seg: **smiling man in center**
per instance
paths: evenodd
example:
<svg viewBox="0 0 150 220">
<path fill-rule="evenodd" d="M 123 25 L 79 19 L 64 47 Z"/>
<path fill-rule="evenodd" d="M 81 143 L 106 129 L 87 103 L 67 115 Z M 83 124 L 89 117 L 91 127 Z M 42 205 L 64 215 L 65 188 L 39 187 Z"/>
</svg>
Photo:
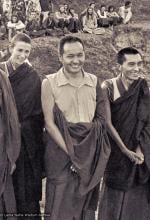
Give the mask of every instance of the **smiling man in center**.
<svg viewBox="0 0 150 220">
<path fill-rule="evenodd" d="M 42 85 L 42 104 L 45 121 L 45 125 L 47 132 L 47 143 L 45 155 L 45 161 L 47 178 L 46 199 L 45 219 L 54 220 L 95 220 L 95 212 L 98 198 L 96 198 L 98 194 L 100 180 L 103 175 L 110 152 L 110 148 L 107 137 L 104 124 L 104 105 L 103 98 L 97 77 L 95 75 L 85 72 L 83 68 L 85 61 L 85 51 L 83 42 L 78 37 L 68 36 L 61 39 L 59 46 L 59 57 L 62 64 L 62 68 L 58 72 L 47 76 Z"/>
</svg>

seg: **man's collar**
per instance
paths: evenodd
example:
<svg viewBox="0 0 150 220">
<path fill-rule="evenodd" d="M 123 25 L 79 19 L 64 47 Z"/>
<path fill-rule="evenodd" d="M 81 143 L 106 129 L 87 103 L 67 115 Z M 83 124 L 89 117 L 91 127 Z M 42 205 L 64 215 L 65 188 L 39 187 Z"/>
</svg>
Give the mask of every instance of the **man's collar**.
<svg viewBox="0 0 150 220">
<path fill-rule="evenodd" d="M 59 86 L 63 86 L 68 84 L 72 85 L 72 84 L 69 80 L 65 75 L 63 71 L 63 68 L 61 68 L 57 73 L 57 79 L 58 77 L 57 84 Z M 83 83 L 80 85 L 87 85 L 91 87 L 95 87 L 95 83 L 91 76 L 90 77 L 89 73 L 85 72 L 86 71 L 82 70 L 83 72 Z"/>
</svg>

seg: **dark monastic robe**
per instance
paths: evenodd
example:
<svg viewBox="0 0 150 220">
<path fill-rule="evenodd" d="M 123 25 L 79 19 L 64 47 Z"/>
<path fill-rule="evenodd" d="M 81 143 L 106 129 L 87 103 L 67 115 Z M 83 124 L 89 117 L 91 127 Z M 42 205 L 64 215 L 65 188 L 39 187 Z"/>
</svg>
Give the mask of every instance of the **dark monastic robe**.
<svg viewBox="0 0 150 220">
<path fill-rule="evenodd" d="M 20 66 L 14 71 L 10 61 L 9 60 L 5 63 L 0 64 L 6 70 L 4 71 L 9 73 L 9 78 L 13 91 L 15 99 L 18 112 L 19 119 L 21 127 L 21 150 L 17 164 L 17 168 L 13 176 L 13 181 L 15 190 L 15 194 L 17 203 L 17 207 L 18 213 L 27 214 L 39 214 L 40 212 L 39 200 L 41 199 L 42 181 L 42 165 L 43 145 L 42 141 L 43 123 L 43 118 L 41 106 L 41 81 L 37 73 L 33 69 L 32 67 L 25 63 Z M 33 219 L 32 215 L 31 217 L 25 217 L 25 219 Z M 35 219 L 40 219 L 40 217 L 36 215 Z"/>
<path fill-rule="evenodd" d="M 112 123 L 118 132 L 120 136 L 125 144 L 130 150 L 135 151 L 138 145 L 140 146 L 143 153 L 145 159 L 144 163 L 140 165 L 136 165 L 132 162 L 131 162 L 127 156 L 123 154 L 111 137 L 110 138 L 110 142 L 112 150 L 109 161 L 107 166 L 105 179 L 106 187 L 104 191 L 104 197 L 101 202 L 100 207 L 99 216 L 99 220 L 114 220 L 128 220 L 132 219 L 141 220 L 148 220 L 150 217 L 150 212 L 148 207 L 150 180 L 150 97 L 148 85 L 144 79 L 138 79 L 130 86 L 129 90 L 124 92 L 121 97 L 115 100 L 110 102 L 111 106 Z"/>
<path fill-rule="evenodd" d="M 10 214 L 15 214 L 10 218 L 14 220 L 18 218 L 15 215 L 17 211 L 16 210 L 16 203 L 15 199 L 13 186 L 12 181 L 12 176 L 10 175 L 11 165 L 15 163 L 19 155 L 21 142 L 20 129 L 20 127 L 17 114 L 15 102 L 13 94 L 10 83 L 5 74 L 5 73 L 0 70 L 0 219 L 3 219 L 5 214 L 7 215 Z"/>
<path fill-rule="evenodd" d="M 47 140 L 47 145 L 45 153 L 45 159 L 47 179 L 46 208 L 46 214 L 45 219 L 54 220 L 81 220 L 85 219 L 94 220 L 94 211 L 96 210 L 97 206 L 99 187 L 100 180 L 104 173 L 105 168 L 109 157 L 110 151 L 110 147 L 107 135 L 103 121 L 99 114 L 91 123 L 71 123 L 67 122 L 63 114 L 60 110 L 56 104 L 54 107 L 54 118 L 55 122 L 59 129 L 66 143 L 69 154 L 69 156 L 65 154 L 55 142 L 51 139 L 49 134 Z M 70 167 L 73 163 L 78 173 L 72 173 Z M 97 108 L 100 108 L 99 103 Z M 88 212 L 90 213 L 88 218 Z"/>
<path fill-rule="evenodd" d="M 150 148 L 149 143 L 150 143 L 149 139 L 150 137 L 149 122 L 150 113 L 149 115 L 150 103 L 149 89 L 145 80 L 139 79 L 132 84 L 128 91 L 124 93 L 124 95 L 119 98 L 115 101 L 111 103 L 112 122 L 114 126 L 120 135 L 122 139 L 125 144 L 130 150 L 135 151 L 136 147 L 140 145 L 145 157 L 145 163 L 139 166 L 137 165 L 135 166 L 120 150 L 114 141 L 110 137 L 110 141 L 112 148 L 112 152 L 108 164 L 106 174 L 106 181 L 107 185 L 113 188 L 122 190 L 126 191 L 135 184 L 140 182 L 147 181 L 149 177 L 149 173 L 148 168 L 150 168 Z"/>
</svg>

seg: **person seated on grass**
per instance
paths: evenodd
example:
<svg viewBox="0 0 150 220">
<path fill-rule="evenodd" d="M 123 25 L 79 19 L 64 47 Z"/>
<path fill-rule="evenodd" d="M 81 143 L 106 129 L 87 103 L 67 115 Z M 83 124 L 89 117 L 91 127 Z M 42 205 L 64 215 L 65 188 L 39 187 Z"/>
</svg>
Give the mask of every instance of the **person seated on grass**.
<svg viewBox="0 0 150 220">
<path fill-rule="evenodd" d="M 64 3 L 64 7 L 65 13 L 68 17 L 69 14 L 69 10 L 70 8 L 68 4 Z"/>
<path fill-rule="evenodd" d="M 41 9 L 40 5 L 38 1 L 37 2 L 34 0 L 29 0 L 29 1 L 26 7 L 26 18 L 27 20 L 31 20 L 33 18 L 34 20 L 34 15 L 36 12 L 36 14 L 40 19 Z"/>
<path fill-rule="evenodd" d="M 55 31 L 53 30 L 56 29 L 54 15 L 55 14 L 50 12 L 49 11 L 48 16 L 43 22 L 42 26 L 45 31 L 46 31 L 46 35 L 53 35 L 51 34 Z"/>
<path fill-rule="evenodd" d="M 87 12 L 85 16 L 83 18 L 83 32 L 93 34 L 102 34 L 106 31 L 102 28 L 98 28 L 97 22 L 97 18 L 95 14 L 94 15 L 94 11 L 93 8 L 89 7 L 87 10 Z"/>
<path fill-rule="evenodd" d="M 41 12 L 41 20 L 44 21 L 47 17 L 49 12 L 53 12 L 54 4 L 52 0 L 38 0 L 39 4 L 40 2 Z"/>
<path fill-rule="evenodd" d="M 8 40 L 10 41 L 15 34 L 19 32 L 23 32 L 24 28 L 25 30 L 25 25 L 22 21 L 18 19 L 17 15 L 13 14 L 11 18 L 11 22 L 10 20 L 7 25 L 8 31 Z"/>
<path fill-rule="evenodd" d="M 120 24 L 120 18 L 118 14 L 115 10 L 114 6 L 112 5 L 111 4 L 108 8 L 107 16 L 109 19 L 109 21 L 110 25 L 114 25 L 113 26 L 118 24 L 119 22 Z"/>
<path fill-rule="evenodd" d="M 83 22 L 83 17 L 86 15 L 88 7 L 91 7 L 93 10 L 95 15 L 97 16 L 97 14 L 95 10 L 95 2 L 93 1 L 94 2 L 90 2 L 86 8 L 80 13 L 79 18 L 81 25 Z M 82 28 L 83 30 L 83 27 Z"/>
<path fill-rule="evenodd" d="M 69 19 L 68 30 L 73 33 L 76 33 L 81 31 L 81 22 L 80 22 L 78 14 L 76 13 L 74 8 L 70 8 L 69 11 Z"/>
<path fill-rule="evenodd" d="M 10 21 L 8 11 L 4 11 L 2 15 L 3 20 L 7 28 L 8 21 Z"/>
<path fill-rule="evenodd" d="M 99 7 L 101 8 L 97 10 L 97 14 L 98 18 L 97 17 L 98 26 L 101 27 L 109 27 L 109 20 L 107 16 L 106 4 L 105 6 L 104 4 Z"/>
<path fill-rule="evenodd" d="M 36 11 L 34 9 L 34 5 L 32 0 L 28 0 L 30 1 L 26 2 L 26 18 L 27 22 L 29 20 L 31 20 L 31 16 L 32 12 Z"/>
<path fill-rule="evenodd" d="M 67 14 L 66 16 L 64 5 L 59 5 L 59 10 L 54 13 L 55 24 L 57 28 L 59 28 L 65 32 L 69 31 L 68 30 L 67 27 L 69 23 L 69 18 L 70 18 Z"/>
<path fill-rule="evenodd" d="M 26 34 L 27 34 L 31 37 L 39 37 L 44 36 L 46 31 L 41 29 L 43 28 L 40 26 L 40 19 L 38 16 L 37 17 L 35 12 L 34 18 L 33 18 L 27 22 L 26 28 L 25 30 Z"/>
<path fill-rule="evenodd" d="M 24 23 L 25 23 L 26 17 L 26 11 L 25 4 L 24 0 L 16 0 L 15 2 L 13 1 L 12 9 L 12 13 L 15 14 L 17 14 L 19 20 L 20 20 Z"/>
<path fill-rule="evenodd" d="M 126 1 L 124 6 L 122 6 L 119 8 L 119 12 L 118 13 L 120 17 L 123 24 L 127 24 L 131 21 L 132 15 L 132 5 L 131 1 Z"/>
<path fill-rule="evenodd" d="M 9 19 L 11 19 L 12 11 L 12 1 L 10 0 L 5 1 L 7 0 L 3 1 L 2 8 L 4 13 L 5 12 L 7 11 L 8 20 Z"/>
<path fill-rule="evenodd" d="M 89 6 L 87 7 L 80 13 L 80 17 L 82 17 L 86 15 L 88 7 L 91 7 L 93 10 L 95 15 L 97 15 L 96 11 L 95 10 L 95 2 L 93 2 L 95 1 L 91 2 L 87 5 Z"/>
</svg>

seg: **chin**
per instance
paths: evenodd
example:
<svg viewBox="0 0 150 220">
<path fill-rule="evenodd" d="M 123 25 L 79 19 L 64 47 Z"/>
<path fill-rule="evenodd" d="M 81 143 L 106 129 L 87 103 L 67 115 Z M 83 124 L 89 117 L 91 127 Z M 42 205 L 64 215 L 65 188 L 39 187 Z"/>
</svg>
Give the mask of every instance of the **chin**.
<svg viewBox="0 0 150 220">
<path fill-rule="evenodd" d="M 138 76 L 134 76 L 136 77 L 132 77 L 132 79 L 136 80 L 140 77 Z"/>
<path fill-rule="evenodd" d="M 82 69 L 77 69 L 75 70 L 70 70 L 70 73 L 75 74 L 79 73 L 81 70 Z"/>
<path fill-rule="evenodd" d="M 134 81 L 138 80 L 139 78 L 140 77 L 137 77 L 133 78 L 128 79 L 133 82 Z"/>
<path fill-rule="evenodd" d="M 19 62 L 18 65 L 21 65 L 25 62 Z"/>
</svg>

